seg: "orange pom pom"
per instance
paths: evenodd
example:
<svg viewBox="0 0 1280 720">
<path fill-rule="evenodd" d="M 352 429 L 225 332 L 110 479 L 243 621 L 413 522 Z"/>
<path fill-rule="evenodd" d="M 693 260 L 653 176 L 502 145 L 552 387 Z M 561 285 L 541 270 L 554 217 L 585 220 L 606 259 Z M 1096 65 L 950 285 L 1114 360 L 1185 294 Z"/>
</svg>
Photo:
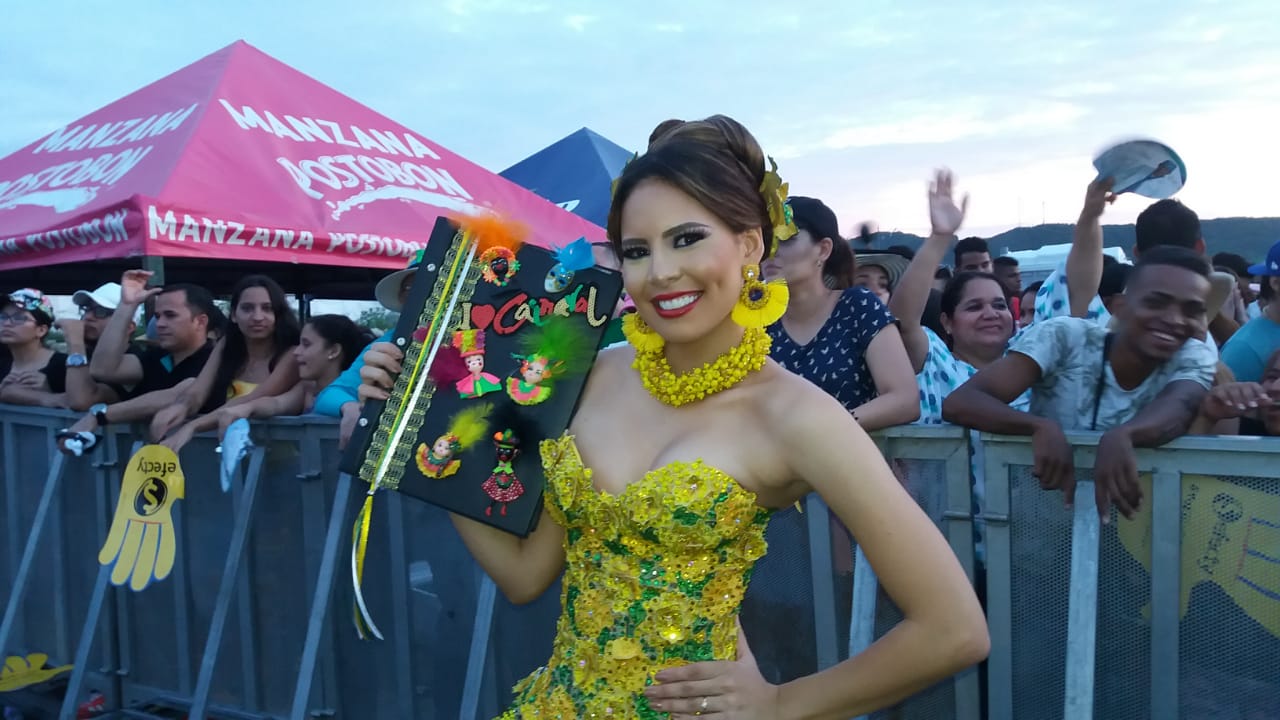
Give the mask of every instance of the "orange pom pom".
<svg viewBox="0 0 1280 720">
<path fill-rule="evenodd" d="M 470 236 L 477 243 L 477 255 L 490 249 L 501 247 L 516 253 L 528 236 L 529 228 L 525 224 L 492 212 L 482 212 L 472 215 L 459 215 L 451 218 L 461 231 Z"/>
</svg>

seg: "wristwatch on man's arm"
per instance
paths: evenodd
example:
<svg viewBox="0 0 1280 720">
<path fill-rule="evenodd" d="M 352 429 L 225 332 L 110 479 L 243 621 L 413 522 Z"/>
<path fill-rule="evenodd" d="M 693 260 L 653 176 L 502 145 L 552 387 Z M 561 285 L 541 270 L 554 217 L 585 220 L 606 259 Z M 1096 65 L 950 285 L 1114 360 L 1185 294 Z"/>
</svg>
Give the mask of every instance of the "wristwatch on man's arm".
<svg viewBox="0 0 1280 720">
<path fill-rule="evenodd" d="M 105 427 L 109 424 L 106 412 L 108 406 L 104 403 L 97 403 L 89 408 L 89 412 L 95 419 L 100 428 Z"/>
</svg>

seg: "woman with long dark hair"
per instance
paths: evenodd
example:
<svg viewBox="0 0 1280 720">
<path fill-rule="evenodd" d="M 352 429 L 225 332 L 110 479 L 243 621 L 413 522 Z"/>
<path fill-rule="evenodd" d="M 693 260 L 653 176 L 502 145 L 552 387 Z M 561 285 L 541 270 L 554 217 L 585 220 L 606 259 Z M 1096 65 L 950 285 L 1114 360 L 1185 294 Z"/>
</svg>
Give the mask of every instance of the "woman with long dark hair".
<svg viewBox="0 0 1280 720">
<path fill-rule="evenodd" d="M 297 317 L 288 304 L 283 289 L 272 279 L 262 274 L 243 277 L 233 290 L 231 302 L 231 318 L 224 336 L 218 343 L 205 366 L 193 384 L 175 403 L 156 414 L 151 427 L 153 437 L 159 440 L 196 412 L 209 413 L 225 405 L 233 406 L 261 397 L 272 397 L 288 390 L 298 384 L 298 368 L 292 351 L 299 342 L 300 329 Z M 192 433 L 188 432 L 166 443 L 176 448 L 182 446 Z"/>
<path fill-rule="evenodd" d="M 515 688 L 515 703 L 502 718 L 707 716 L 743 719 L 857 716 L 892 704 L 982 659 L 989 645 L 983 613 L 951 548 L 894 477 L 875 445 L 844 406 L 826 392 L 768 359 L 772 340 L 765 328 L 786 311 L 786 291 L 760 281 L 759 264 L 792 231 L 778 174 L 767 169 L 764 153 L 746 128 L 727 116 L 691 122 L 667 121 L 654 131 L 647 151 L 622 170 L 606 229 L 621 262 L 623 282 L 637 309 L 625 319 L 628 344 L 600 352 L 567 433 L 540 446 L 547 484 L 543 516 L 530 536 L 522 538 L 455 514 L 454 523 L 473 556 L 505 594 L 518 603 L 535 599 L 563 573 L 562 611 L 552 659 Z M 853 533 L 885 588 L 907 618 L 863 653 L 820 673 L 777 686 L 763 679 L 737 623 L 740 603 L 755 563 L 765 551 L 764 530 L 771 513 L 816 490 Z M 404 353 L 393 344 L 378 344 L 367 353 L 361 397 L 386 399 Z"/>
<path fill-rule="evenodd" d="M 292 350 L 300 380 L 294 387 L 279 395 L 258 397 L 236 404 L 228 404 L 214 412 L 194 419 L 175 432 L 173 437 L 186 436 L 217 427 L 220 434 L 235 420 L 242 419 L 297 415 L 311 412 L 318 394 L 348 368 L 360 353 L 374 338 L 371 332 L 342 315 L 328 314 L 313 317 L 303 326 L 299 344 Z"/>
</svg>

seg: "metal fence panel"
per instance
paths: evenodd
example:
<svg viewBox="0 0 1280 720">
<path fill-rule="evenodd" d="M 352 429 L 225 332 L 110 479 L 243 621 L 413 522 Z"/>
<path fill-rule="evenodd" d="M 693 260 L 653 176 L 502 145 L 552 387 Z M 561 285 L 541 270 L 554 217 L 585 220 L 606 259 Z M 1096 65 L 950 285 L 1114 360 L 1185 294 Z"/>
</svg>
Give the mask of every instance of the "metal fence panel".
<svg viewBox="0 0 1280 720">
<path fill-rule="evenodd" d="M 1184 719 L 1280 717 L 1280 474 L 1280 441 L 1187 438 L 1166 449 L 1138 453 L 1147 488 L 1146 515 L 1101 526 L 1093 713 L 1100 719 L 1175 715 Z M 459 717 L 465 707 L 490 718 L 509 703 L 511 686 L 549 657 L 560 605 L 558 583 L 534 604 L 516 607 L 497 596 L 479 653 L 472 653 L 482 575 L 442 510 L 388 492 L 377 496 L 364 584 L 365 598 L 387 641 L 359 641 L 353 628 L 348 525 L 341 530 L 333 573 L 336 583 L 317 643 L 316 670 L 303 704 L 310 715 L 366 720 Z M 1084 652 L 1066 637 L 1073 522 L 1058 493 L 1043 492 L 1028 470 L 1032 458 L 1027 438 L 982 437 L 975 461 L 983 466 L 986 578 L 974 562 L 968 450 L 963 430 L 944 428 L 895 428 L 879 441 L 911 494 L 946 535 L 957 555 L 985 591 L 993 648 L 986 694 L 991 718 L 1062 718 L 1068 653 Z M 292 418 L 254 425 L 254 438 L 266 451 L 240 581 L 231 593 L 225 630 L 211 682 L 211 703 L 255 717 L 289 716 L 338 478 L 334 424 Z M 219 489 L 214 439 L 204 436 L 182 451 L 188 496 L 176 508 L 180 556 L 172 577 L 139 593 L 112 588 L 89 661 L 89 686 L 109 687 L 119 666 L 122 702 L 189 701 L 195 687 L 235 519 L 235 502 Z M 748 592 L 743 622 L 766 674 L 782 680 L 848 655 L 855 548 L 846 532 L 816 502 L 808 513 L 778 512 L 770 529 L 771 547 Z M 96 556 L 117 496 L 122 466 L 134 437 L 115 428 L 106 448 L 68 462 L 13 636 L 5 653 L 39 650 L 70 662 L 97 574 Z M 12 580 L 49 465 L 52 432 L 71 423 L 67 414 L 6 408 L 0 419 L 0 534 L 10 546 L 0 554 L 0 581 Z M 970 671 L 875 716 L 879 718 L 978 718 L 977 671 Z M 871 630 L 879 637 L 901 617 L 880 593 Z M 1078 467 L 1091 467 L 1096 435 L 1075 436 Z M 336 516 L 346 526 L 364 495 L 358 484 Z M 469 668 L 475 696 L 465 699 Z"/>
<path fill-rule="evenodd" d="M 971 523 L 970 468 L 967 436 L 955 428 L 928 428 L 928 434 L 906 434 L 881 440 L 881 446 L 895 473 L 911 496 L 950 541 L 972 577 L 973 528 Z M 960 677 L 941 682 L 892 707 L 873 714 L 875 720 L 935 720 L 943 718 L 977 718 L 977 670 L 971 670 Z M 877 589 L 873 637 L 880 638 L 904 618 L 903 614 L 882 589 Z M 957 690 L 966 682 L 966 675 L 974 696 L 968 703 L 960 703 Z"/>
</svg>

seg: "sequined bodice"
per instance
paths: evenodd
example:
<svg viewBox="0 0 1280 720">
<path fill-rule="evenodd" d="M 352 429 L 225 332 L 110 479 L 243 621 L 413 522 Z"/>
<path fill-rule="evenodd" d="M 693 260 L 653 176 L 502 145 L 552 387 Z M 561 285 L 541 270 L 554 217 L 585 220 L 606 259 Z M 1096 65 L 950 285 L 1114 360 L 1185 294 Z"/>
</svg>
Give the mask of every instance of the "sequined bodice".
<svg viewBox="0 0 1280 720">
<path fill-rule="evenodd" d="M 754 562 L 764 554 L 768 511 L 756 506 L 756 496 L 724 473 L 701 462 L 676 462 L 651 471 L 616 496 L 596 490 L 570 435 L 542 443 L 542 461 L 547 479 L 546 502 L 552 517 L 565 528 L 566 571 L 563 582 L 561 613 L 552 660 L 515 687 L 515 704 L 503 718 L 666 718 L 650 708 L 641 693 L 660 669 L 699 661 L 732 659 L 736 653 L 736 617 Z"/>
</svg>

